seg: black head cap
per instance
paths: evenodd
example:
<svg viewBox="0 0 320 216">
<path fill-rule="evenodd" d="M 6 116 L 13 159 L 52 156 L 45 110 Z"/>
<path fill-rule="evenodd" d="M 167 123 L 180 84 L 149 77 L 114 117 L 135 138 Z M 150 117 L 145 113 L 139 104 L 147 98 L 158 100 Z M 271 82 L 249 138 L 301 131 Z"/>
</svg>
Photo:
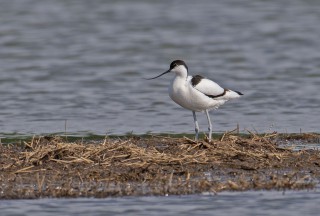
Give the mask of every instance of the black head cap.
<svg viewBox="0 0 320 216">
<path fill-rule="evenodd" d="M 188 72 L 188 67 L 187 66 L 183 60 L 177 60 L 173 61 L 170 65 L 170 70 L 171 70 L 175 67 L 180 65 L 184 65 L 186 68 Z"/>
</svg>

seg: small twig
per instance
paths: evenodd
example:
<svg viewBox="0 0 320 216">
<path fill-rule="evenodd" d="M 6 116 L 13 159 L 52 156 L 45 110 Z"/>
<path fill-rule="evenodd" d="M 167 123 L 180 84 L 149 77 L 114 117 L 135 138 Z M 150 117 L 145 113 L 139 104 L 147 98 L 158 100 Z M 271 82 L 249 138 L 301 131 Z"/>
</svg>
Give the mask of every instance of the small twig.
<svg viewBox="0 0 320 216">
<path fill-rule="evenodd" d="M 18 173 L 23 172 L 34 167 L 33 164 L 32 166 L 26 167 L 14 172 L 15 174 Z"/>
<path fill-rule="evenodd" d="M 83 183 L 83 180 L 80 173 L 78 171 L 78 175 L 80 179 L 81 183 Z"/>
<path fill-rule="evenodd" d="M 42 192 L 45 178 L 45 175 L 43 175 L 41 181 L 40 178 L 39 173 L 36 174 L 37 179 L 38 189 L 41 194 Z"/>
<path fill-rule="evenodd" d="M 198 141 L 196 141 L 185 136 L 183 138 L 188 141 L 194 144 L 198 143 Z"/>
</svg>

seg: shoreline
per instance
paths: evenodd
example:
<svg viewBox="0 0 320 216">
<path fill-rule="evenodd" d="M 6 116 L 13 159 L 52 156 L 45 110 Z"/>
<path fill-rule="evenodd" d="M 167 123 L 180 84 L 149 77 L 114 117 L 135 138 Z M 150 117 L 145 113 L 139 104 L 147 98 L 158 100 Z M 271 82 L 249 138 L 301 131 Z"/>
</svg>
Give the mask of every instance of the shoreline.
<svg viewBox="0 0 320 216">
<path fill-rule="evenodd" d="M 154 195 L 180 195 L 205 193 L 216 194 L 222 191 L 269 190 L 292 190 L 313 189 L 320 183 L 320 149 L 309 149 L 295 150 L 287 146 L 279 145 L 280 141 L 289 141 L 302 140 L 306 143 L 319 143 L 320 135 L 315 133 L 301 134 L 252 134 L 239 134 L 230 132 L 215 135 L 210 143 L 203 139 L 197 142 L 184 135 L 173 137 L 166 135 L 126 136 L 118 137 L 104 136 L 87 139 L 76 137 L 51 136 L 31 137 L 14 143 L 12 139 L 6 144 L 2 141 L 0 148 L 0 186 L 0 199 L 17 199 L 87 197 L 143 196 Z"/>
</svg>

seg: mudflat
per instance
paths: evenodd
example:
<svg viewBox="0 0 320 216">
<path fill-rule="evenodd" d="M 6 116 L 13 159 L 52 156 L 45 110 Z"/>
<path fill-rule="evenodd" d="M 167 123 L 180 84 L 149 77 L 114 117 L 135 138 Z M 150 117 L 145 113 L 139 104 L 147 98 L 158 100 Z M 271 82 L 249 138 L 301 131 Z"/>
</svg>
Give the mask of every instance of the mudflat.
<svg viewBox="0 0 320 216">
<path fill-rule="evenodd" d="M 316 149 L 306 149 L 296 150 L 290 147 L 279 145 L 279 140 L 305 140 L 306 143 L 320 140 L 319 134 L 303 134 L 281 135 L 275 133 L 271 134 L 257 135 L 252 133 L 245 136 L 231 133 L 227 133 L 209 142 L 205 139 L 196 142 L 187 137 L 175 138 L 167 136 L 134 136 L 105 138 L 100 140 L 81 140 L 68 141 L 63 137 L 35 137 L 31 140 L 22 142 L 18 144 L 0 144 L 0 199 L 8 199 L 54 197 L 94 197 L 160 195 L 175 195 L 205 193 L 214 194 L 227 190 L 237 191 L 250 190 L 262 190 L 313 189 L 320 181 L 320 151 Z"/>
</svg>

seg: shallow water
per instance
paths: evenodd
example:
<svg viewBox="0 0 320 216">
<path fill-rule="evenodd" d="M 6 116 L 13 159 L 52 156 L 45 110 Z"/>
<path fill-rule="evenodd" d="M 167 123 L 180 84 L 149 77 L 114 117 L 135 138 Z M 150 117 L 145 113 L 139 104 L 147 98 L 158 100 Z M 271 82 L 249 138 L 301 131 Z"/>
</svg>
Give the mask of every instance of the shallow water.
<svg viewBox="0 0 320 216">
<path fill-rule="evenodd" d="M 277 144 L 281 147 L 287 148 L 291 149 L 295 151 L 308 150 L 314 150 L 319 151 L 320 149 L 320 142 L 309 143 L 303 142 L 305 141 L 294 140 L 289 142 L 283 141 L 285 142 L 280 142 Z"/>
<path fill-rule="evenodd" d="M 183 133 L 192 133 L 194 129 L 191 112 L 182 109 L 172 102 L 167 94 L 167 86 L 172 76 L 168 75 L 153 81 L 147 81 L 142 78 L 155 76 L 168 69 L 169 63 L 175 59 L 183 59 L 187 62 L 191 74 L 201 74 L 215 80 L 225 87 L 241 91 L 245 94 L 241 99 L 227 104 L 212 113 L 214 131 L 222 131 L 234 129 L 238 123 L 242 132 L 245 129 L 267 132 L 275 130 L 282 132 L 319 131 L 320 41 L 320 1 L 306 0 L 257 1 L 253 0 L 202 1 L 196 4 L 192 0 L 158 1 L 88 1 L 84 0 L 64 1 L 11 0 L 0 2 L 0 93 L 1 97 L 0 110 L 0 136 L 7 136 L 14 133 L 31 134 L 62 132 L 66 131 L 73 134 L 113 134 L 157 132 Z M 206 130 L 207 124 L 204 114 L 199 114 L 200 130 Z"/>
<path fill-rule="evenodd" d="M 141 197 L 119 198 L 97 199 L 51 199 L 29 200 L 9 200 L 0 202 L 1 215 L 6 216 L 21 215 L 39 215 L 43 216 L 48 215 L 149 215 L 222 215 L 281 215 L 285 216 L 314 215 L 319 215 L 320 208 L 319 205 L 320 199 L 319 192 L 315 191 L 289 191 L 284 193 L 275 191 L 250 191 L 248 192 L 224 192 L 214 196 L 208 195 L 177 196 L 161 197 Z"/>
</svg>

